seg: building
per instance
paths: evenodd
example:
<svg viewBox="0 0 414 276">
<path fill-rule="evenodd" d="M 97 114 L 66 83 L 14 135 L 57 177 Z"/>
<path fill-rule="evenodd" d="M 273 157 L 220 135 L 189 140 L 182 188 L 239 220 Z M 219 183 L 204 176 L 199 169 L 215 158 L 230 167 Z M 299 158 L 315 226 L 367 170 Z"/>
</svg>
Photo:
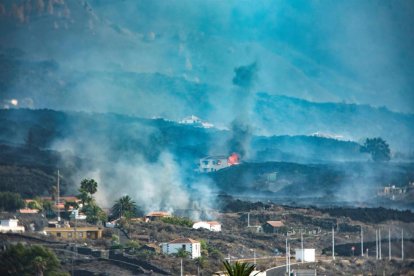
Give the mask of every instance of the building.
<svg viewBox="0 0 414 276">
<path fill-rule="evenodd" d="M 192 126 L 206 128 L 210 128 L 214 127 L 214 125 L 210 123 L 203 121 L 199 118 L 196 116 L 193 115 L 186 117 L 178 122 L 181 124 L 192 125 Z"/>
<path fill-rule="evenodd" d="M 76 228 L 68 227 L 48 227 L 44 228 L 44 232 L 49 235 L 55 236 L 55 237 L 63 239 L 98 239 L 102 238 L 102 229 L 98 227 L 90 226 L 92 227 L 74 227 Z"/>
<path fill-rule="evenodd" d="M 171 217 L 171 214 L 169 212 L 163 211 L 156 211 L 148 213 L 145 217 L 145 222 L 160 220 L 162 218 L 167 217 Z"/>
<path fill-rule="evenodd" d="M 197 258 L 201 256 L 201 247 L 200 242 L 197 241 L 189 238 L 179 238 L 167 243 L 163 243 L 161 244 L 162 252 L 165 254 L 176 254 L 180 250 L 182 249 L 189 253 L 192 259 Z"/>
<path fill-rule="evenodd" d="M 305 247 L 302 251 L 302 249 L 295 249 L 295 260 L 299 262 L 299 261 L 301 262 L 303 258 L 304 263 L 305 262 L 315 262 L 315 249 L 305 249 Z"/>
<path fill-rule="evenodd" d="M 219 222 L 215 221 L 201 221 L 193 224 L 192 228 L 195 229 L 199 229 L 201 228 L 206 229 L 210 231 L 217 232 L 221 232 L 221 225 Z"/>
<path fill-rule="evenodd" d="M 267 221 L 262 227 L 264 232 L 267 233 L 278 233 L 281 228 L 285 226 L 283 222 L 281 221 Z"/>
<path fill-rule="evenodd" d="M 19 211 L 18 212 L 22 214 L 35 214 L 39 213 L 39 210 L 38 209 L 22 208 L 24 209 L 19 209 Z"/>
<path fill-rule="evenodd" d="M 18 223 L 18 219 L 3 219 L 5 220 L 1 220 L 0 227 L 0 232 L 3 233 L 11 232 L 16 233 L 21 233 L 25 232 L 25 230 L 24 226 L 19 226 Z"/>
<path fill-rule="evenodd" d="M 237 165 L 239 164 L 239 156 L 235 153 L 234 153 L 229 156 L 208 156 L 201 159 L 200 158 L 199 165 L 199 172 L 205 173 L 217 171 L 226 168 L 230 166 Z"/>
</svg>

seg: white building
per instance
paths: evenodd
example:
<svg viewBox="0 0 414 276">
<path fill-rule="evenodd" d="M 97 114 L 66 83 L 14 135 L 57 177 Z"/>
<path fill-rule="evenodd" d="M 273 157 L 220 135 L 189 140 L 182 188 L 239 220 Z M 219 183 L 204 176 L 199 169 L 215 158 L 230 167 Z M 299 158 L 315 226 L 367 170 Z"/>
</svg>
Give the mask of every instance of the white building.
<svg viewBox="0 0 414 276">
<path fill-rule="evenodd" d="M 185 118 L 179 121 L 180 124 L 193 125 L 191 126 L 206 128 L 210 128 L 214 127 L 214 125 L 210 123 L 203 121 L 199 118 L 196 116 L 192 115 L 190 116 Z"/>
<path fill-rule="evenodd" d="M 302 249 L 295 249 L 295 260 L 299 262 L 301 262 L 303 258 L 304 263 L 305 262 L 315 262 L 315 249 L 306 249 L 304 248 L 302 252 Z"/>
<path fill-rule="evenodd" d="M 1 220 L 0 228 L 0 232 L 4 233 L 7 232 L 14 232 L 21 233 L 25 231 L 25 230 L 24 226 L 18 226 L 18 219 L 8 219 L 6 220 Z"/>
<path fill-rule="evenodd" d="M 177 253 L 180 249 L 183 249 L 190 254 L 191 259 L 197 258 L 201 256 L 201 247 L 200 242 L 197 241 L 189 238 L 179 238 L 167 243 L 163 243 L 161 244 L 162 252 L 165 254 L 173 254 Z"/>
<path fill-rule="evenodd" d="M 220 232 L 221 230 L 221 225 L 219 222 L 215 221 L 201 221 L 193 224 L 193 229 L 199 229 L 201 228 L 206 229 L 210 231 L 216 232 Z"/>
</svg>

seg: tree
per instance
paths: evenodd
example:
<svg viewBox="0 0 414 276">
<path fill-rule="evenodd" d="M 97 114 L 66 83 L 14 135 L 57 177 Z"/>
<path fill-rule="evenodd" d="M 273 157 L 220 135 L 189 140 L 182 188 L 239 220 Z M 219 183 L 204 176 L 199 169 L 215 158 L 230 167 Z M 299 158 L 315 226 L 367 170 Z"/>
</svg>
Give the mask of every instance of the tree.
<svg viewBox="0 0 414 276">
<path fill-rule="evenodd" d="M 116 218 L 121 218 L 121 217 L 126 215 L 129 217 L 136 214 L 137 210 L 137 208 L 136 204 L 132 199 L 130 196 L 126 195 L 118 199 L 115 203 L 111 209 L 112 216 Z"/>
<path fill-rule="evenodd" d="M 83 205 L 85 205 L 85 203 L 89 204 L 92 202 L 93 198 L 93 194 L 97 192 L 97 188 L 98 184 L 94 179 L 83 179 L 81 182 L 81 187 L 80 185 L 79 191 L 80 193 L 78 197 L 81 199 Z"/>
<path fill-rule="evenodd" d="M 107 219 L 107 217 L 105 213 L 99 206 L 94 203 L 92 203 L 88 205 L 84 207 L 83 207 L 82 211 L 85 212 L 87 218 L 86 219 L 87 222 L 95 224 L 99 221 L 106 221 Z"/>
<path fill-rule="evenodd" d="M 25 206 L 24 202 L 19 194 L 10 192 L 0 192 L 0 211 L 9 211 L 13 212 L 24 207 Z"/>
<path fill-rule="evenodd" d="M 41 276 L 43 276 L 44 270 L 46 269 L 47 265 L 47 261 L 40 256 L 37 256 L 33 259 L 32 264 L 33 265 L 35 272 L 36 270 L 36 275 Z"/>
<path fill-rule="evenodd" d="M 230 276 L 250 276 L 253 271 L 255 270 L 256 266 L 253 264 L 236 262 L 231 264 L 227 261 L 223 262 L 223 263 L 227 273 Z M 257 275 L 258 273 L 254 274 Z"/>
<path fill-rule="evenodd" d="M 180 248 L 175 254 L 177 257 L 182 258 L 188 258 L 190 256 L 190 252 L 186 251 L 184 248 Z"/>
<path fill-rule="evenodd" d="M 45 247 L 37 245 L 29 246 L 24 246 L 20 243 L 16 245 L 11 245 L 4 251 L 0 253 L 0 275 L 33 275 L 35 271 L 36 275 L 43 275 L 43 273 L 47 275 L 68 275 L 60 271 L 60 263 L 54 252 Z"/>
<path fill-rule="evenodd" d="M 375 138 L 367 138 L 364 143 L 360 150 L 362 152 L 370 153 L 371 155 L 372 160 L 376 162 L 387 161 L 391 160 L 390 159 L 390 150 L 389 146 L 386 142 L 386 141 L 379 137 Z"/>
<path fill-rule="evenodd" d="M 194 259 L 194 261 L 197 266 L 197 267 L 202 268 L 203 268 L 207 267 L 208 263 L 208 261 L 206 257 L 202 256 L 200 257 L 198 257 Z"/>
<path fill-rule="evenodd" d="M 97 188 L 98 184 L 94 179 L 84 179 L 81 181 L 81 185 L 80 189 L 81 193 L 83 191 L 89 193 L 91 195 L 92 195 L 97 192 Z"/>
</svg>

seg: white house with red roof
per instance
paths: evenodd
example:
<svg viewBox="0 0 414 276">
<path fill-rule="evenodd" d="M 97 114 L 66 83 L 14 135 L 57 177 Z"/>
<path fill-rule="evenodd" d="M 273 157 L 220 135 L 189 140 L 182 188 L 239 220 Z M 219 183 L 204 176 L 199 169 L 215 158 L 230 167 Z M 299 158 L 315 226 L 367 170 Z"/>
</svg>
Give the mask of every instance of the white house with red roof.
<svg viewBox="0 0 414 276">
<path fill-rule="evenodd" d="M 192 259 L 197 258 L 201 256 L 201 246 L 200 242 L 189 238 L 179 238 L 174 240 L 167 243 L 161 243 L 162 252 L 165 254 L 176 254 L 180 250 L 182 249 L 189 253 Z"/>
<path fill-rule="evenodd" d="M 201 229 L 199 228 L 208 229 L 206 230 L 217 232 L 221 232 L 221 225 L 219 222 L 215 221 L 200 221 L 195 223 L 194 223 L 192 227 L 194 229 Z"/>
</svg>

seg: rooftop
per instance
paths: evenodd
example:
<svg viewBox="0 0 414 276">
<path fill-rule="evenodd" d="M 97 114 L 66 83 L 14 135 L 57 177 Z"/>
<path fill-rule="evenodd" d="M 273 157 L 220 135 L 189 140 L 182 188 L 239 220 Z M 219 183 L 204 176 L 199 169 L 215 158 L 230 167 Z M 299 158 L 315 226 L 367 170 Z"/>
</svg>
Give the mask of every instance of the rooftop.
<svg viewBox="0 0 414 276">
<path fill-rule="evenodd" d="M 168 242 L 171 244 L 171 243 L 175 244 L 188 243 L 194 244 L 195 243 L 199 243 L 199 241 L 194 240 L 190 238 L 180 238 L 176 239 L 172 241 Z"/>
<path fill-rule="evenodd" d="M 148 217 L 157 217 L 170 216 L 172 215 L 168 212 L 164 211 L 153 211 L 155 212 L 151 212 L 146 215 Z"/>
<path fill-rule="evenodd" d="M 266 223 L 272 226 L 273 227 L 280 227 L 284 226 L 284 223 L 281 221 L 267 221 Z"/>
</svg>

